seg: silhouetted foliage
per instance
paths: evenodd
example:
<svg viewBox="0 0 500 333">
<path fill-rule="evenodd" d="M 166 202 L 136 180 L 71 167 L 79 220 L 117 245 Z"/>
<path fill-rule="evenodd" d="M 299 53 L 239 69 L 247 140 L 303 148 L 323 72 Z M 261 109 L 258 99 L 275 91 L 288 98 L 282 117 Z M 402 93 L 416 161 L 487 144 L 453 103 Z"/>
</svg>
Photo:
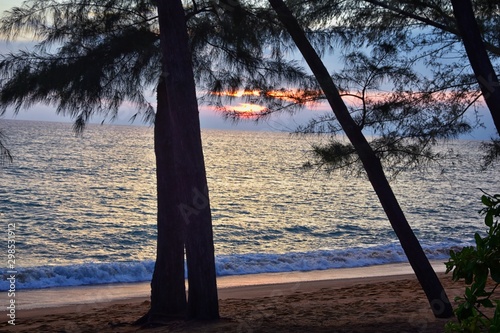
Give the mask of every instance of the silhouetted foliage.
<svg viewBox="0 0 500 333">
<path fill-rule="evenodd" d="M 466 119 L 466 113 L 480 95 L 472 93 L 460 87 L 456 89 L 444 89 L 437 87 L 435 82 L 419 74 L 416 70 L 400 63 L 400 56 L 392 45 L 381 45 L 373 49 L 371 57 L 359 51 L 349 53 L 346 57 L 346 67 L 332 76 L 349 108 L 351 115 L 364 134 L 373 138 L 370 143 L 378 156 L 383 162 L 387 170 L 392 170 L 415 167 L 426 164 L 443 157 L 431 149 L 439 140 L 456 138 L 460 134 L 468 133 L 476 125 Z M 343 133 L 332 112 L 311 120 L 307 125 L 298 128 L 298 132 L 331 134 L 331 142 L 323 149 L 316 148 L 314 152 L 318 160 L 313 165 L 323 164 L 328 170 L 343 168 L 343 163 L 337 164 L 330 156 L 327 163 L 325 152 L 332 151 L 328 146 L 342 144 L 337 137 Z M 353 149 L 344 149 L 343 153 L 353 152 Z"/>
<path fill-rule="evenodd" d="M 466 53 L 463 32 L 472 30 L 473 20 L 465 22 L 456 20 L 452 3 L 443 1 L 399 1 L 369 0 L 331 1 L 322 0 L 318 1 L 290 2 L 291 9 L 313 33 L 322 34 L 331 39 L 324 39 L 323 49 L 339 46 L 346 58 L 345 74 L 340 77 L 343 81 L 350 81 L 344 93 L 355 96 L 364 107 L 353 106 L 351 111 L 363 114 L 358 121 L 368 134 L 383 137 L 387 135 L 400 138 L 401 144 L 422 145 L 428 149 L 438 139 L 454 138 L 482 125 L 477 110 L 482 104 L 480 98 L 485 98 L 498 131 L 500 115 L 496 102 L 488 103 L 489 99 L 498 94 L 499 85 L 494 78 L 494 70 L 479 72 L 473 69 L 475 61 Z M 478 0 L 472 2 L 475 19 L 479 27 L 480 36 L 472 38 L 482 43 L 496 69 L 500 52 L 498 21 L 498 2 Z M 330 132 L 334 135 L 339 132 L 333 117 L 320 117 L 301 130 L 309 132 Z M 381 95 L 375 103 L 365 92 L 371 90 L 384 91 L 387 100 L 380 105 Z M 375 124 L 370 130 L 370 122 L 366 123 L 363 118 L 368 113 L 376 114 L 379 124 L 386 126 L 386 131 Z M 387 81 L 371 81 L 365 79 L 381 77 L 379 73 L 386 75 Z M 478 52 L 484 47 L 478 43 L 470 52 Z M 495 155 L 494 151 L 487 152 L 485 163 L 488 164 L 488 158 Z M 340 89 L 344 87 L 338 75 L 334 73 Z M 406 106 L 410 107 L 408 113 L 402 112 Z M 421 160 L 427 159 L 429 155 L 424 153 Z M 400 115 L 405 115 L 406 121 L 401 119 Z M 391 75 L 399 72 L 401 77 Z M 389 56 L 381 57 L 384 52 Z M 408 123 L 413 124 L 405 129 Z"/>
<path fill-rule="evenodd" d="M 270 90 L 277 84 L 291 84 L 307 87 L 312 81 L 296 63 L 283 58 L 281 31 L 270 22 L 261 20 L 270 12 L 262 9 L 251 12 L 232 2 L 201 1 L 180 9 L 184 14 L 171 15 L 171 6 L 180 4 L 177 0 L 156 2 L 163 10 L 163 23 L 170 27 L 160 33 L 162 15 L 157 16 L 155 3 L 148 1 L 114 0 L 101 1 L 73 0 L 60 1 L 46 0 L 28 0 L 20 7 L 9 10 L 0 22 L 0 34 L 9 40 L 22 36 L 31 37 L 38 42 L 33 49 L 3 55 L 0 64 L 0 115 L 12 106 L 15 112 L 42 103 L 54 106 L 57 112 L 75 118 L 75 131 L 81 132 L 89 120 L 96 115 L 113 120 L 124 103 L 131 103 L 146 121 L 155 121 L 155 151 L 157 160 L 158 226 L 158 252 L 152 284 L 152 310 L 142 319 L 147 323 L 156 323 L 172 317 L 181 316 L 197 319 L 211 319 L 218 318 L 210 211 L 201 147 L 196 100 L 189 78 L 195 73 L 200 87 L 208 88 L 207 96 L 214 97 L 214 104 L 222 105 L 222 97 L 217 97 L 214 92 L 237 90 L 243 86 L 248 90 Z M 188 268 L 189 296 L 187 303 L 184 282 L 184 249 Z M 146 95 L 148 90 L 156 93 L 158 102 L 156 111 Z M 277 43 L 271 50 L 272 56 L 267 55 L 269 45 L 262 41 Z M 260 94 L 257 99 L 271 101 L 270 95 Z M 189 40 L 182 39 L 183 29 L 188 31 Z M 200 196 L 207 203 L 198 208 Z M 170 46 L 162 53 L 161 43 Z M 196 213 L 192 212 L 192 204 L 196 203 Z M 191 220 L 186 220 L 186 215 L 195 215 Z M 190 50 L 180 49 L 186 43 Z M 187 207 L 188 213 L 181 211 L 181 207 Z"/>
<path fill-rule="evenodd" d="M 380 160 L 367 140 L 360 127 L 353 118 L 338 89 L 320 57 L 307 38 L 303 29 L 283 0 L 269 0 L 280 21 L 294 41 L 322 89 L 328 102 L 340 125 L 344 131 L 361 163 L 374 190 L 398 238 L 412 268 L 428 299 L 430 305 L 435 316 L 439 318 L 447 318 L 453 315 L 452 307 L 440 282 L 428 260 L 418 240 L 412 230 L 404 214 L 386 177 Z M 346 146 L 334 145 L 334 149 L 342 154 L 349 150 Z M 344 162 L 345 158 L 339 161 Z"/>
<path fill-rule="evenodd" d="M 127 101 L 133 103 L 139 112 L 143 112 L 146 119 L 152 119 L 155 111 L 145 96 L 145 91 L 156 85 L 160 74 L 160 54 L 158 50 L 158 37 L 149 21 L 156 11 L 149 1 L 123 1 L 91 2 L 69 1 L 64 3 L 43 0 L 26 2 L 22 8 L 14 8 L 2 18 L 0 28 L 3 35 L 13 39 L 21 33 L 31 33 L 35 39 L 41 39 L 33 51 L 22 51 L 4 56 L 0 64 L 0 71 L 2 78 L 0 94 L 0 111 L 5 112 L 6 108 L 12 105 L 17 113 L 22 108 L 29 108 L 39 102 L 55 106 L 58 113 L 69 115 L 75 119 L 75 129 L 81 131 L 93 114 L 100 114 L 111 119 L 115 117 L 121 105 Z M 115 6 L 119 4 L 126 5 L 126 10 Z"/>
<path fill-rule="evenodd" d="M 161 74 L 158 26 L 155 6 L 149 1 L 114 0 L 96 1 L 69 0 L 62 2 L 51 0 L 28 0 L 22 7 L 10 9 L 0 20 L 0 34 L 9 40 L 27 34 L 40 42 L 32 49 L 4 55 L 0 63 L 0 113 L 4 113 L 8 107 L 13 106 L 15 111 L 41 103 L 55 106 L 57 112 L 75 118 L 75 128 L 80 131 L 92 115 L 100 115 L 113 120 L 123 103 L 132 103 L 147 122 L 153 119 L 154 110 L 146 93 L 155 89 Z M 243 89 L 261 91 L 255 102 L 272 102 L 272 108 L 285 103 L 269 96 L 264 92 L 286 85 L 307 87 L 314 82 L 295 61 L 286 59 L 284 55 L 289 51 L 280 31 L 273 26 L 268 9 L 256 8 L 251 11 L 221 2 L 213 1 L 197 1 L 185 9 L 189 32 L 194 71 L 199 90 L 205 93 L 209 104 L 222 107 L 224 98 L 213 93 Z"/>
</svg>

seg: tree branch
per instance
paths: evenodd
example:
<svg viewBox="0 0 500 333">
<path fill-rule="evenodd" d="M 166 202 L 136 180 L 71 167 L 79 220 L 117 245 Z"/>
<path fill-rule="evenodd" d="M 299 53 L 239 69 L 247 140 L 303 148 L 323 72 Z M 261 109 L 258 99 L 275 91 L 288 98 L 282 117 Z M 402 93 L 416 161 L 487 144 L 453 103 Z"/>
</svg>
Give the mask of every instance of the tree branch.
<svg viewBox="0 0 500 333">
<path fill-rule="evenodd" d="M 453 28 L 430 19 L 411 13 L 381 1 L 377 0 L 364 0 L 364 1 L 383 8 L 398 14 L 402 16 L 414 19 L 418 21 L 426 24 L 433 27 L 450 33 L 456 36 L 461 38 L 461 34 L 457 28 Z M 487 50 L 497 55 L 500 55 L 500 48 L 485 41 L 483 41 Z M 451 20 L 448 16 L 447 18 Z"/>
</svg>

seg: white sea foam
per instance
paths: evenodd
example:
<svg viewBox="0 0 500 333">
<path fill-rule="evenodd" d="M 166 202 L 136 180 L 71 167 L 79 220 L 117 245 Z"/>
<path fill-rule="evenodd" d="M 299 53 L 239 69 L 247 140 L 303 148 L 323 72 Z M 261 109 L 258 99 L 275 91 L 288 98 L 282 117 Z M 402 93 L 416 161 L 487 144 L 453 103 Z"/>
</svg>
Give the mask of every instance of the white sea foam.
<svg viewBox="0 0 500 333">
<path fill-rule="evenodd" d="M 239 275 L 263 273 L 322 270 L 338 268 L 346 268 L 361 267 L 393 263 L 406 262 L 406 257 L 399 245 L 392 244 L 385 246 L 366 248 L 354 248 L 347 250 L 326 250 L 306 252 L 296 252 L 280 254 L 273 254 L 259 253 L 235 255 L 221 255 L 216 257 L 216 270 L 218 276 Z M 16 289 L 37 289 L 53 287 L 136 282 L 150 281 L 154 267 L 154 260 L 134 262 L 89 263 L 61 266 L 46 266 L 19 268 L 16 277 Z M 435 246 L 424 248 L 429 260 L 446 260 L 449 248 Z M 9 286 L 8 282 L 4 278 L 0 283 L 0 290 L 7 290 Z"/>
</svg>

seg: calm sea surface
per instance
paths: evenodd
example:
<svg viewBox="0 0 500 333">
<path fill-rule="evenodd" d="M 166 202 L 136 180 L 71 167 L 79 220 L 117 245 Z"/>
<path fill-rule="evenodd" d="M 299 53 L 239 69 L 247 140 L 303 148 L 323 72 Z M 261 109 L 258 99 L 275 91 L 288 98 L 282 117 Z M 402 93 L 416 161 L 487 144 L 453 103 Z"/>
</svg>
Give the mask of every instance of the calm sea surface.
<svg viewBox="0 0 500 333">
<path fill-rule="evenodd" d="M 3 120 L 0 125 L 8 138 L 7 143 L 15 158 L 14 163 L 0 169 L 0 219 L 6 235 L 8 224 L 15 223 L 17 288 L 38 288 L 102 283 L 146 281 L 151 278 L 155 255 L 155 176 L 152 128 L 128 126 L 90 125 L 81 138 L 74 135 L 70 124 Z M 375 194 L 366 178 L 338 173 L 328 175 L 317 171 L 305 172 L 301 168 L 316 137 L 298 137 L 283 133 L 204 130 L 203 139 L 212 207 L 218 275 L 223 275 L 352 267 L 400 262 L 406 259 Z M 446 144 L 443 149 L 451 149 L 465 155 L 461 161 L 446 161 L 427 170 L 403 173 L 391 183 L 411 225 L 430 259 L 446 259 L 450 248 L 471 244 L 473 232 L 485 229 L 479 213 L 481 190 L 491 193 L 499 193 L 499 174 L 497 169 L 479 171 L 479 142 L 460 141 Z M 4 236 L 4 258 L 0 267 L 7 271 L 7 242 Z M 4 278 L 0 283 L 0 289 L 8 289 Z"/>
</svg>

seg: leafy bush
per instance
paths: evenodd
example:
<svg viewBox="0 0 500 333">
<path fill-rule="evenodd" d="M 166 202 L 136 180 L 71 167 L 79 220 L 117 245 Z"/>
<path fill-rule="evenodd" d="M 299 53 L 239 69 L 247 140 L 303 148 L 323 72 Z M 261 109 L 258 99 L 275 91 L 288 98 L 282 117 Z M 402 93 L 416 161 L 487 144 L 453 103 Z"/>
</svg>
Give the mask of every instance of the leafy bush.
<svg viewBox="0 0 500 333">
<path fill-rule="evenodd" d="M 464 295 L 455 299 L 459 304 L 455 312 L 459 323 L 448 323 L 446 327 L 447 332 L 479 332 L 500 333 L 500 299 L 492 299 L 493 295 L 500 282 L 500 225 L 496 218 L 500 216 L 500 193 L 493 196 L 486 194 L 481 197 L 482 202 L 486 207 L 479 212 L 485 216 L 485 223 L 489 230 L 484 238 L 476 232 L 474 236 L 476 246 L 465 247 L 459 252 L 450 251 L 450 258 L 446 265 L 446 274 L 453 270 L 452 278 L 455 282 L 464 278 L 466 286 Z M 489 276 L 493 282 L 488 285 L 490 290 L 486 290 Z M 487 308 L 491 309 L 488 313 L 484 313 Z"/>
</svg>

